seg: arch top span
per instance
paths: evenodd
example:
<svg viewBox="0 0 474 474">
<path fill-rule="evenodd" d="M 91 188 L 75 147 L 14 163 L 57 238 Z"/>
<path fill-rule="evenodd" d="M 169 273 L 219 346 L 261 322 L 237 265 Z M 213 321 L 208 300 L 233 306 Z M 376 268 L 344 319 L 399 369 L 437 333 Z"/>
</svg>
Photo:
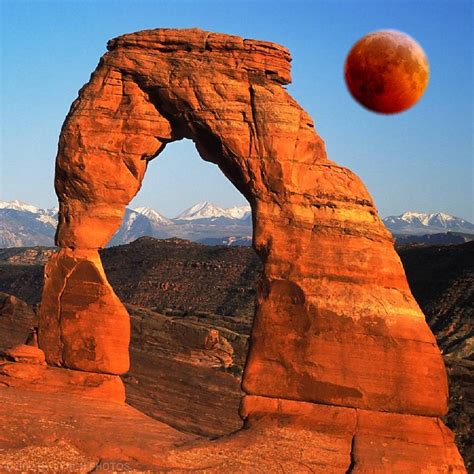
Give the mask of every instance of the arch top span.
<svg viewBox="0 0 474 474">
<path fill-rule="evenodd" d="M 186 137 L 193 140 L 202 159 L 215 162 L 232 183 L 245 195 L 253 208 L 254 246 L 265 265 L 257 294 L 255 319 L 243 382 L 244 391 L 251 396 L 286 399 L 380 411 L 438 416 L 446 410 L 447 390 L 444 366 L 434 339 L 410 291 L 390 234 L 385 228 L 364 185 L 351 171 L 330 161 L 312 120 L 282 85 L 290 82 L 290 55 L 285 48 L 269 43 L 192 29 L 188 30 L 149 30 L 113 39 L 88 83 L 80 91 L 63 125 L 59 142 L 55 183 L 60 205 L 57 241 L 62 250 L 48 263 L 40 315 L 40 342 L 49 363 L 89 371 L 120 373 L 128 369 L 128 315 L 108 283 L 97 252 L 109 240 L 120 225 L 125 207 L 139 190 L 149 162 L 169 143 Z"/>
<path fill-rule="evenodd" d="M 108 42 L 108 51 L 101 59 L 89 83 L 82 88 L 65 121 L 61 134 L 56 166 L 56 185 L 61 211 L 57 239 L 59 246 L 99 248 L 106 244 L 120 223 L 125 207 L 139 189 L 148 164 L 170 142 L 184 138 L 193 140 L 201 157 L 216 164 L 254 207 L 271 192 L 277 202 L 283 193 L 299 193 L 302 189 L 301 179 L 309 181 L 308 165 L 327 161 L 323 142 L 315 131 L 313 121 L 281 85 L 290 83 L 290 55 L 286 49 L 276 44 L 197 30 L 168 30 L 157 29 L 122 36 Z M 78 220 L 98 224 L 96 233 L 82 236 Z M 362 186 L 362 200 L 371 201 Z"/>
<path fill-rule="evenodd" d="M 228 67 L 233 56 L 239 63 L 239 68 L 250 71 L 262 71 L 268 79 L 284 84 L 291 84 L 291 56 L 289 50 L 283 46 L 272 42 L 241 38 L 233 35 L 209 32 L 196 28 L 190 29 L 159 29 L 147 30 L 120 36 L 111 40 L 107 44 L 107 49 L 111 51 L 122 48 L 146 50 L 161 54 L 171 54 L 175 58 L 182 56 L 188 61 L 191 54 L 199 54 L 212 53 L 212 64 L 225 63 Z"/>
</svg>

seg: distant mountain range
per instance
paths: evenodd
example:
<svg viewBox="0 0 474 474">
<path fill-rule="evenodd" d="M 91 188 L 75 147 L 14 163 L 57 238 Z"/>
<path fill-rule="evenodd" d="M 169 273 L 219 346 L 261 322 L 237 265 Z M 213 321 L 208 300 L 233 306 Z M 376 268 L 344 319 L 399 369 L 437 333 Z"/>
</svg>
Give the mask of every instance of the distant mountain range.
<svg viewBox="0 0 474 474">
<path fill-rule="evenodd" d="M 435 213 L 429 214 L 410 211 L 398 216 L 390 216 L 383 219 L 384 225 L 395 235 L 413 235 L 432 234 L 449 232 L 456 232 L 461 233 L 474 234 L 474 225 L 464 219 L 456 217 L 443 213 Z"/>
<path fill-rule="evenodd" d="M 237 220 L 245 219 L 251 216 L 251 209 L 249 205 L 237 206 L 225 209 L 218 207 L 211 202 L 205 201 L 206 202 L 201 202 L 187 209 L 176 217 L 173 221 L 195 221 L 224 219 Z M 137 209 L 137 211 L 142 212 Z"/>
<path fill-rule="evenodd" d="M 121 226 L 110 242 L 109 246 L 125 244 L 144 236 L 159 238 L 176 237 L 212 245 L 251 245 L 252 237 L 252 222 L 251 209 L 249 205 L 221 208 L 208 201 L 198 203 L 170 219 L 153 209 L 146 207 L 127 209 Z M 29 204 L 16 200 L 14 201 L 0 201 L 0 248 L 31 246 L 52 246 L 57 222 L 58 208 L 42 209 Z M 459 243 L 470 239 L 470 235 L 474 235 L 474 225 L 465 220 L 442 213 L 425 214 L 414 212 L 407 212 L 401 215 L 386 217 L 383 221 L 387 228 L 402 242 L 432 242 Z M 435 238 L 434 234 L 443 234 Z"/>
<path fill-rule="evenodd" d="M 224 245 L 239 245 L 246 242 L 251 242 L 252 228 L 251 209 L 249 205 L 221 208 L 209 202 L 200 202 L 182 212 L 174 218 L 170 219 L 153 209 L 146 207 L 141 207 L 134 209 L 127 209 L 121 226 L 110 242 L 109 246 L 125 244 L 144 236 L 159 238 L 177 237 L 193 241 Z M 16 200 L 14 201 L 0 201 L 0 248 L 32 246 L 54 246 L 54 236 L 57 224 L 58 209 L 42 209 L 29 204 Z"/>
<path fill-rule="evenodd" d="M 0 201 L 0 247 L 20 247 L 34 245 L 45 245 L 49 246 L 53 245 L 54 235 L 57 223 L 57 215 L 58 209 L 45 210 L 19 201 Z"/>
</svg>

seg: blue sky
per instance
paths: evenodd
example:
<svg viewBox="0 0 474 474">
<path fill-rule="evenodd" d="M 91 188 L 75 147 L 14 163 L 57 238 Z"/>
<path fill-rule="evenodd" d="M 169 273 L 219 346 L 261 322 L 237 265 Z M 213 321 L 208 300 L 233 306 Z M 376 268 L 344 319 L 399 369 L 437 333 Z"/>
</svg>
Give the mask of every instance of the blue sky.
<svg viewBox="0 0 474 474">
<path fill-rule="evenodd" d="M 313 117 L 318 131 L 325 141 L 329 157 L 356 172 L 368 187 L 382 216 L 413 210 L 425 212 L 442 211 L 474 221 L 473 209 L 472 118 L 473 97 L 472 4 L 469 0 L 378 1 L 142 1 L 138 0 L 42 1 L 0 0 L 1 16 L 1 162 L 0 200 L 20 199 L 46 208 L 57 205 L 53 187 L 54 161 L 61 124 L 80 87 L 86 82 L 105 50 L 107 40 L 124 33 L 158 27 L 193 27 L 282 43 L 292 51 L 293 84 L 287 89 Z M 425 95 L 417 105 L 405 113 L 389 116 L 373 114 L 355 103 L 345 88 L 342 71 L 345 58 L 353 43 L 367 32 L 388 28 L 404 30 L 422 45 L 430 61 L 431 79 Z M 215 166 L 200 160 L 191 142 L 179 142 L 170 145 L 150 166 L 142 189 L 132 204 L 152 206 L 171 217 L 197 201 L 210 200 L 222 206 L 244 203 L 243 199 Z"/>
</svg>

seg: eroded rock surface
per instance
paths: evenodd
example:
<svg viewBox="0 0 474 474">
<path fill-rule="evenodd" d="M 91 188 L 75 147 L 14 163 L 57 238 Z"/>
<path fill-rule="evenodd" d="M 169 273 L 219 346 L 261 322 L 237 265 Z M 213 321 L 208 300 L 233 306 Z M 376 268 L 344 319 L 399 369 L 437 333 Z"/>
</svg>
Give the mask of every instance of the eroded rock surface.
<svg viewBox="0 0 474 474">
<path fill-rule="evenodd" d="M 129 406 L 101 399 L 89 399 L 69 393 L 48 393 L 17 388 L 0 388 L 0 423 L 2 427 L 0 431 L 0 472 L 63 472 L 86 473 L 97 471 L 114 472 L 129 471 L 133 469 L 143 472 L 156 472 L 158 463 L 162 460 L 164 451 L 196 438 L 196 436 L 179 432 L 164 424 L 149 418 Z M 11 413 L 15 413 L 15 422 L 12 423 Z"/>
<path fill-rule="evenodd" d="M 127 305 L 127 310 L 131 316 L 132 332 L 130 351 L 131 365 L 130 370 L 124 377 L 127 394 L 127 402 L 135 408 L 179 430 L 205 436 L 219 436 L 242 428 L 242 419 L 237 415 L 242 393 L 240 389 L 240 376 L 248 349 L 245 344 L 251 321 L 247 322 L 245 333 L 236 334 L 236 329 L 241 327 L 240 321 L 215 315 L 185 316 L 167 316 L 158 314 L 148 309 Z M 468 469 L 472 465 L 471 430 L 473 415 L 473 393 L 472 361 L 445 356 L 450 384 L 450 410 L 444 419 L 456 435 L 456 439 Z M 222 366 L 203 365 L 202 361 L 214 361 L 211 353 L 209 357 L 201 357 L 206 352 L 204 335 L 215 330 L 233 346 L 234 365 L 227 370 Z M 32 375 L 38 374 L 38 369 L 28 367 L 10 373 L 10 377 L 2 380 L 10 386 L 18 386 L 22 377 L 22 387 L 32 388 Z M 78 384 L 87 380 L 71 379 L 75 384 L 61 384 L 56 378 L 56 390 L 99 398 L 99 392 Z M 35 389 L 47 391 L 44 377 L 35 378 Z M 96 384 L 107 400 L 112 395 L 105 384 Z M 6 339 L 16 333 L 2 333 Z M 200 357 L 196 362 L 192 358 L 196 353 Z M 67 371 L 66 375 L 74 375 L 76 371 Z M 97 375 L 96 380 L 109 377 Z M 50 378 L 49 391 L 54 387 Z M 25 377 L 30 379 L 26 385 Z M 136 257 L 132 251 L 132 259 Z"/>
<path fill-rule="evenodd" d="M 132 335 L 130 351 L 131 359 L 130 371 L 123 377 L 127 390 L 127 402 L 136 408 L 153 417 L 183 431 L 195 433 L 205 436 L 214 436 L 226 434 L 242 427 L 242 421 L 238 414 L 238 409 L 242 393 L 240 389 L 240 380 L 248 348 L 248 336 L 217 326 L 207 319 L 165 316 L 148 310 L 127 305 L 132 321 Z"/>
<path fill-rule="evenodd" d="M 0 351 L 7 349 L 18 344 L 24 343 L 31 332 L 34 326 L 37 326 L 37 318 L 31 307 L 26 303 L 15 296 L 0 292 Z"/>
<path fill-rule="evenodd" d="M 117 472 L 123 471 L 144 472 L 198 472 L 217 473 L 238 472 L 251 473 L 296 472 L 300 473 L 321 472 L 341 473 L 398 472 L 460 473 L 464 471 L 462 462 L 452 442 L 452 435 L 434 418 L 375 412 L 307 403 L 256 397 L 244 404 L 243 413 L 247 418 L 246 429 L 212 441 L 177 431 L 127 406 L 102 400 L 94 400 L 58 394 L 25 391 L 0 388 L 0 422 L 4 428 L 0 433 L 0 470 L 11 472 L 91 472 L 95 471 Z M 11 413 L 17 413 L 15 423 L 11 423 Z"/>
<path fill-rule="evenodd" d="M 45 280 L 39 320 L 39 341 L 49 364 L 87 371 L 114 374 L 121 374 L 129 368 L 128 346 L 130 335 L 130 326 L 128 313 L 108 283 L 97 250 L 73 250 L 65 248 L 52 256 L 45 268 Z"/>
<path fill-rule="evenodd" d="M 61 132 L 56 167 L 56 189 L 60 204 L 57 244 L 63 249 L 48 262 L 40 318 L 39 341 L 49 363 L 92 372 L 116 374 L 128 370 L 126 312 L 106 280 L 97 251 L 107 243 L 121 223 L 126 205 L 138 191 L 150 160 L 159 154 L 168 143 L 184 138 L 193 139 L 202 158 L 215 163 L 250 202 L 253 214 L 254 246 L 265 266 L 257 293 L 257 309 L 243 381 L 243 390 L 251 396 L 337 406 L 349 410 L 389 412 L 395 417 L 418 415 L 427 420 L 421 432 L 447 410 L 446 372 L 437 345 L 410 291 L 391 237 L 379 218 L 368 191 L 353 173 L 329 160 L 311 119 L 282 86 L 290 82 L 289 52 L 275 44 L 195 30 L 150 30 L 116 38 L 73 104 Z M 444 453 L 433 462 L 440 468 L 459 469 L 459 457 L 450 436 L 437 437 Z M 353 459 L 356 467 L 374 464 L 370 457 L 383 455 L 375 435 L 364 454 Z M 195 454 L 177 454 L 176 465 L 186 469 Z M 392 456 L 400 458 L 406 446 L 394 444 Z M 234 437 L 250 443 L 244 430 Z M 364 442 L 355 432 L 353 447 Z M 377 432 L 389 429 L 383 422 Z"/>
<path fill-rule="evenodd" d="M 0 361 L 0 386 L 5 387 L 19 389 L 27 393 L 34 392 L 58 394 L 65 398 L 74 395 L 82 398 L 99 399 L 123 404 L 125 400 L 125 391 L 123 383 L 118 376 L 44 366 L 36 362 L 30 363 Z M 30 409 L 25 409 L 27 414 Z"/>
</svg>

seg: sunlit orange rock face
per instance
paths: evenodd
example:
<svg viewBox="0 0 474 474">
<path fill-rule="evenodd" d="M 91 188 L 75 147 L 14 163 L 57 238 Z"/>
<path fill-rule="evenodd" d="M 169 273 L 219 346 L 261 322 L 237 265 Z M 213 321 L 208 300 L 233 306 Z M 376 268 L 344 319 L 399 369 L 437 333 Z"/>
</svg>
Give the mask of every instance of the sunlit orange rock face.
<svg viewBox="0 0 474 474">
<path fill-rule="evenodd" d="M 392 445 L 391 461 L 411 445 L 410 458 L 404 467 L 425 469 L 430 435 L 410 445 L 410 430 L 432 432 L 434 425 L 445 431 L 436 438 L 436 450 L 430 449 L 430 467 L 463 469 L 451 436 L 438 419 L 447 409 L 446 373 L 436 343 L 410 291 L 390 235 L 381 222 L 369 193 L 355 174 L 327 159 L 323 142 L 315 130 L 313 121 L 283 87 L 290 82 L 290 54 L 277 44 L 194 30 L 151 30 L 122 36 L 109 42 L 108 50 L 73 104 L 61 132 L 56 167 L 56 189 L 60 203 L 57 243 L 62 250 L 48 263 L 40 319 L 39 343 L 49 364 L 92 372 L 118 374 L 127 371 L 129 330 L 125 310 L 107 282 L 97 253 L 119 228 L 125 207 L 138 191 L 150 162 L 171 142 L 185 138 L 193 140 L 201 157 L 216 164 L 253 206 L 254 246 L 265 266 L 257 294 L 257 306 L 250 351 L 243 379 L 243 388 L 248 395 L 243 414 L 254 426 L 263 415 L 283 413 L 278 399 L 310 404 L 316 432 L 319 419 L 327 419 L 345 411 L 355 418 L 359 409 L 371 413 L 391 412 L 397 416 L 417 416 L 416 422 L 406 424 L 406 440 Z M 382 437 L 397 438 L 376 415 L 363 418 L 373 436 L 357 446 L 358 424 L 343 423 L 322 433 L 330 446 L 336 437 L 341 446 L 336 472 L 344 472 L 351 464 L 351 447 L 356 439 L 358 464 L 383 465 Z M 194 458 L 188 453 L 175 460 L 181 467 Z M 322 452 L 316 450 L 310 455 L 317 464 Z M 343 409 L 327 414 L 327 406 Z M 292 404 L 292 416 L 299 415 Z M 305 418 L 305 404 L 299 414 Z"/>
<path fill-rule="evenodd" d="M 406 34 L 393 30 L 383 30 L 368 34 L 358 41 L 349 52 L 345 65 L 345 80 L 351 94 L 361 105 L 373 111 L 386 114 L 391 114 L 401 112 L 413 106 L 422 96 L 428 84 L 429 76 L 429 66 L 425 53 L 418 43 Z"/>
</svg>

